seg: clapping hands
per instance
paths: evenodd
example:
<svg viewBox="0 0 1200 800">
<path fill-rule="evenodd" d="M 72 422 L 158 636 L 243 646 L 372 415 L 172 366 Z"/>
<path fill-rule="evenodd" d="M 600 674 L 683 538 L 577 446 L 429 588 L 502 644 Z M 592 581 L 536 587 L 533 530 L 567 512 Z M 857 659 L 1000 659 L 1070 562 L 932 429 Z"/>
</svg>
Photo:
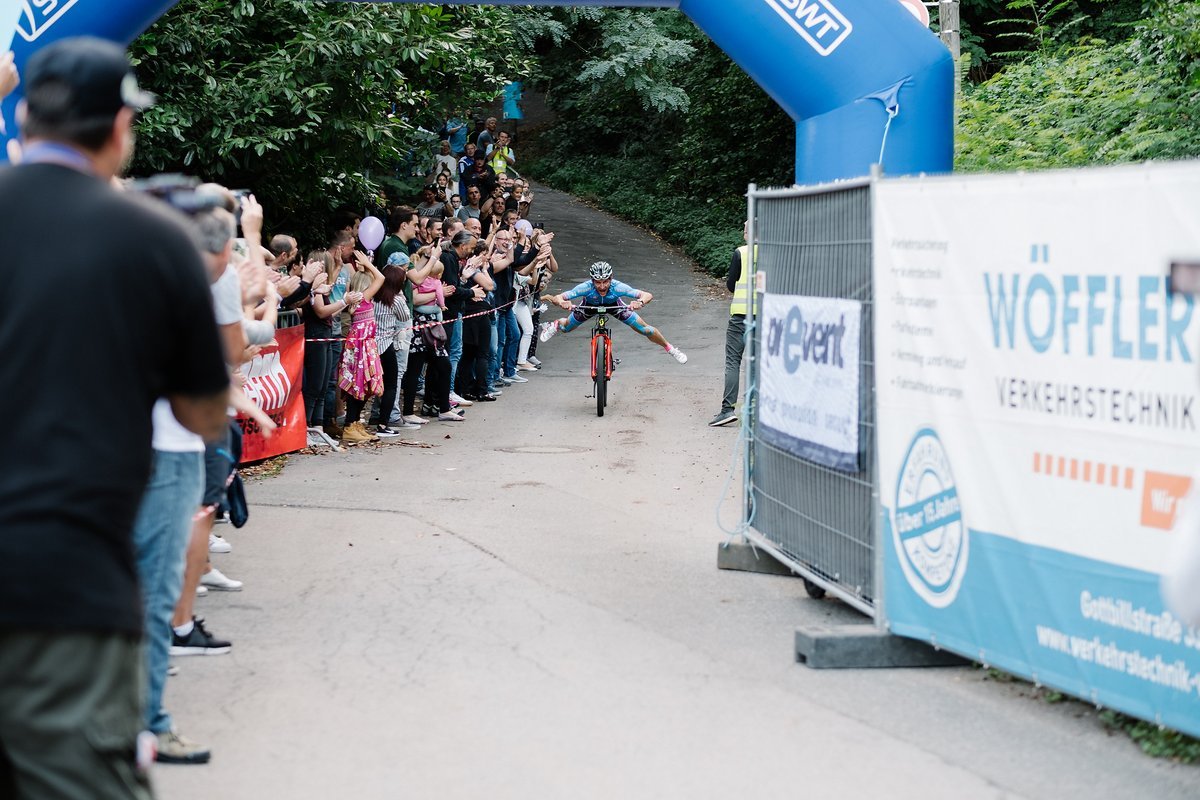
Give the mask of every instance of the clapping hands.
<svg viewBox="0 0 1200 800">
<path fill-rule="evenodd" d="M 301 278 L 297 276 L 287 276 L 276 282 L 276 287 L 281 297 L 288 297 L 300 288 Z"/>
<path fill-rule="evenodd" d="M 324 272 L 324 266 L 322 262 L 313 260 L 307 263 L 303 268 L 301 276 L 304 281 L 313 285 L 319 276 Z"/>
</svg>

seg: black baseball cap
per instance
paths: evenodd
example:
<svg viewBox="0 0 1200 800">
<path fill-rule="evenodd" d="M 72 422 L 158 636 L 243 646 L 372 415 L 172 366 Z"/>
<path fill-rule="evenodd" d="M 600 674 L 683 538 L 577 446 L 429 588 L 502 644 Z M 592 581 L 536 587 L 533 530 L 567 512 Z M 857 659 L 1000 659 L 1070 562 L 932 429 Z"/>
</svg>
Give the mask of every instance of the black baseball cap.
<svg viewBox="0 0 1200 800">
<path fill-rule="evenodd" d="M 37 51 L 26 63 L 24 79 L 26 99 L 30 115 L 44 119 L 53 117 L 63 121 L 114 117 L 124 106 L 143 111 L 153 105 L 155 96 L 140 89 L 125 51 L 119 46 L 109 41 L 93 37 L 74 37 L 55 42 Z"/>
</svg>

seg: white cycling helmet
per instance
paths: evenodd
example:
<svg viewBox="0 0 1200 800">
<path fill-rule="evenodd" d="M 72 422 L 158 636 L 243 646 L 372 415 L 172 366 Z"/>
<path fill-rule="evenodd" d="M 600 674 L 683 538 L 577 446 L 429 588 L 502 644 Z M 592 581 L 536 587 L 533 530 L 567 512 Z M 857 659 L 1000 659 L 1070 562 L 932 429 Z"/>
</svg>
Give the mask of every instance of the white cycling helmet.
<svg viewBox="0 0 1200 800">
<path fill-rule="evenodd" d="M 613 267 L 607 262 L 603 261 L 599 261 L 592 264 L 588 271 L 591 279 L 600 281 L 610 279 L 613 274 Z"/>
</svg>

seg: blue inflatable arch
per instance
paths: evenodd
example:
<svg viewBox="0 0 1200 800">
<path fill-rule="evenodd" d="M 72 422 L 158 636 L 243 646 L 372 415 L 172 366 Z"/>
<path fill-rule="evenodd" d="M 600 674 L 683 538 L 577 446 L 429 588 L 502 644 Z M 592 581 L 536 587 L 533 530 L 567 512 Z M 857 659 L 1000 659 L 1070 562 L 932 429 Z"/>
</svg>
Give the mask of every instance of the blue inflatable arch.
<svg viewBox="0 0 1200 800">
<path fill-rule="evenodd" d="M 865 175 L 876 162 L 891 174 L 950 171 L 953 152 L 953 63 L 947 49 L 896 0 L 491 0 L 497 5 L 626 6 L 679 8 L 722 48 L 796 120 L 796 183 L 807 184 Z M 36 48 L 63 37 L 90 34 L 127 44 L 177 1 L 173 0 L 0 0 L 0 14 L 9 5 L 17 8 L 17 28 L 13 43 L 19 68 Z M 5 101 L 4 116 L 11 132 L 16 96 Z"/>
</svg>

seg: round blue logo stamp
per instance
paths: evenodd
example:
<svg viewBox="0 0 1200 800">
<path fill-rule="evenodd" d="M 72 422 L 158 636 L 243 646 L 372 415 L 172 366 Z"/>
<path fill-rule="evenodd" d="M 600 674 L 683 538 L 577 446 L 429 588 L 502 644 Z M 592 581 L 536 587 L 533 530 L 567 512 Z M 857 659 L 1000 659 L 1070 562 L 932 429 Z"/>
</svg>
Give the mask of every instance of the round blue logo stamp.
<svg viewBox="0 0 1200 800">
<path fill-rule="evenodd" d="M 905 456 L 900 470 L 893 515 L 893 540 L 899 562 L 909 586 L 932 607 L 943 608 L 954 602 L 966 570 L 968 551 L 968 534 L 962 518 L 960 501 L 946 452 L 936 432 L 929 427 L 917 432 Z"/>
</svg>

